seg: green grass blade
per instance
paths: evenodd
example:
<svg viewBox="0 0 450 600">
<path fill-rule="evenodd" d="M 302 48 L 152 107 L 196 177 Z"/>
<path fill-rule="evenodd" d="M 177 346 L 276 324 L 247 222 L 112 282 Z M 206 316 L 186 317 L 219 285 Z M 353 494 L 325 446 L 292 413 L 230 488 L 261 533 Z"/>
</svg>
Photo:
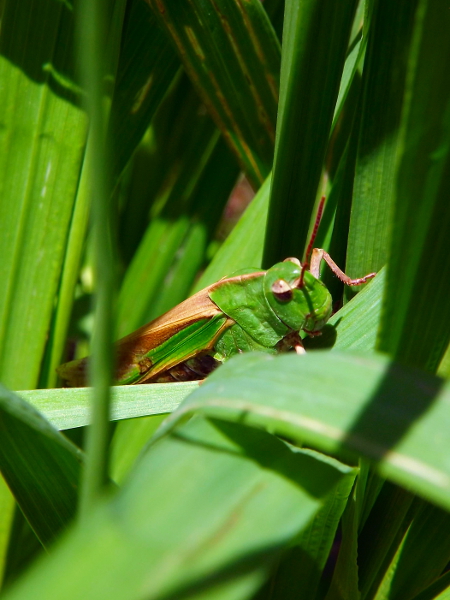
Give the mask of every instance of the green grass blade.
<svg viewBox="0 0 450 600">
<path fill-rule="evenodd" d="M 11 531 L 11 542 L 9 546 L 6 560 L 4 578 L 4 590 L 16 580 L 30 565 L 37 557 L 45 552 L 44 548 L 16 503 L 13 515 L 14 516 Z"/>
<path fill-rule="evenodd" d="M 268 427 L 272 431 L 309 445 L 328 453 L 342 453 L 346 456 L 362 455 L 373 461 L 380 475 L 406 487 L 425 498 L 446 508 L 450 507 L 450 469 L 446 458 L 450 449 L 447 432 L 450 425 L 449 400 L 449 387 L 442 380 L 415 370 L 394 365 L 387 357 L 335 352 L 312 352 L 301 358 L 295 355 L 271 356 L 256 354 L 245 354 L 232 359 L 218 370 L 165 421 L 161 429 L 161 434 L 181 418 L 196 410 L 211 417 L 234 420 L 256 426 Z"/>
<path fill-rule="evenodd" d="M 175 76 L 180 64 L 167 36 L 160 30 L 152 13 L 142 0 L 133 0 L 130 5 L 126 19 L 112 102 L 108 136 L 113 149 L 112 166 L 113 182 L 119 177 L 144 134 L 155 111 Z"/>
<path fill-rule="evenodd" d="M 414 24 L 415 2 L 405 0 L 400 2 L 381 1 L 376 3 L 369 34 L 370 39 L 364 62 L 362 114 L 354 187 L 347 256 L 346 271 L 352 278 L 378 270 L 386 264 L 395 191 L 395 172 L 397 164 L 399 126 L 405 88 L 406 65 Z"/>
<path fill-rule="evenodd" d="M 347 50 L 356 4 L 353 0 L 337 4 L 329 0 L 298 2 L 288 0 L 286 4 L 282 62 L 280 102 L 277 126 L 277 135 L 271 196 L 263 263 L 267 267 L 289 256 L 302 256 L 312 211 L 315 202 L 329 138 L 331 125 Z"/>
<path fill-rule="evenodd" d="M 99 507 L 87 522 L 78 527 L 54 555 L 33 570 L 5 599 L 35 598 L 96 599 L 107 596 L 110 600 L 143 597 L 147 599 L 201 597 L 236 600 L 252 597 L 267 576 L 270 567 L 282 552 L 323 506 L 343 477 L 354 476 L 354 469 L 311 451 L 293 451 L 283 442 L 267 433 L 240 425 L 194 419 L 145 453 L 130 479 L 113 499 Z M 188 482 L 180 496 L 181 480 Z M 64 571 L 65 577 L 56 576 Z"/>
<path fill-rule="evenodd" d="M 375 598 L 379 599 L 384 598 L 388 589 L 393 600 L 402 600 L 406 597 L 413 598 L 444 572 L 446 568 L 450 554 L 450 539 L 447 534 L 450 529 L 450 516 L 448 512 L 425 503 L 415 516 L 391 563 L 390 567 L 386 568 L 386 575 Z"/>
<path fill-rule="evenodd" d="M 357 537 L 358 525 L 357 502 L 355 501 L 361 490 L 361 477 L 358 477 L 356 484 L 350 498 L 343 516 L 341 524 L 342 538 L 340 544 L 339 552 L 334 569 L 332 579 L 324 600 L 341 600 L 344 598 L 359 600 L 358 569 L 358 552 Z"/>
<path fill-rule="evenodd" d="M 363 527 L 358 539 L 358 561 L 361 598 L 373 598 L 385 575 L 389 576 L 389 567 L 398 550 L 402 546 L 402 542 L 418 509 L 422 503 L 410 493 L 386 481 L 382 488 Z"/>
<path fill-rule="evenodd" d="M 80 92 L 73 78 L 73 14 L 65 3 L 48 0 L 41 2 L 27 0 L 19 3 L 7 2 L 4 7 L 0 45 L 0 76 L 5 88 L 0 100 L 0 110 L 3 122 L 0 157 L 0 220 L 4 234 L 0 237 L 0 278 L 3 283 L 0 298 L 0 373 L 3 383 L 15 389 L 36 387 L 65 252 L 65 245 L 77 189 L 86 135 L 86 117 L 78 106 Z M 65 39 L 63 52 L 58 43 L 60 39 Z"/>
<path fill-rule="evenodd" d="M 435 58 L 450 54 L 450 14 L 444 1 L 430 2 L 423 0 L 418 5 L 413 43 L 408 65 L 407 88 L 403 112 L 399 148 L 399 161 L 396 185 L 396 204 L 393 219 L 395 228 L 391 240 L 387 286 L 379 348 L 405 362 L 435 371 L 447 347 L 450 337 L 450 313 L 449 292 L 450 254 L 448 250 L 448 238 L 450 234 L 450 214 L 447 201 L 448 182 L 450 178 L 450 82 L 445 62 Z"/>
<path fill-rule="evenodd" d="M 142 416 L 166 414 L 176 409 L 183 399 L 198 387 L 198 382 L 183 382 L 166 384 L 122 386 L 117 386 L 112 389 L 111 419 L 115 420 L 128 419 Z M 61 430 L 71 429 L 91 424 L 90 405 L 92 392 L 91 388 L 59 388 L 52 390 L 35 390 L 18 392 L 19 396 L 28 402 L 43 414 L 53 426 Z"/>
<path fill-rule="evenodd" d="M 81 454 L 71 442 L 50 425 L 37 411 L 16 395 L 1 387 L 0 392 L 0 468 L 21 509 L 44 547 L 51 543 L 74 516 L 77 502 L 77 491 L 80 468 Z"/>
<path fill-rule="evenodd" d="M 10 491 L 3 477 L 0 475 L 0 590 L 3 582 L 10 533 L 14 511 L 14 502 Z"/>
<path fill-rule="evenodd" d="M 382 270 L 373 281 L 339 311 L 332 316 L 324 327 L 322 336 L 313 338 L 305 338 L 305 346 L 308 350 L 325 348 L 340 349 L 350 349 L 363 352 L 370 352 L 376 349 L 377 334 L 381 318 L 382 300 L 385 287 L 386 271 Z"/>
<path fill-rule="evenodd" d="M 298 538 L 277 566 L 274 576 L 267 582 L 266 587 L 270 598 L 281 598 L 285 600 L 300 598 L 316 598 L 323 570 L 329 557 L 330 551 L 336 535 L 337 529 L 355 480 L 353 473 L 348 475 L 336 487 L 335 491 L 329 495 L 328 500 L 311 522 L 302 532 Z"/>
<path fill-rule="evenodd" d="M 201 0 L 194 0 L 181 4 L 175 0 L 154 1 L 148 0 L 163 27 L 174 44 L 186 71 L 196 89 L 225 138 L 237 157 L 245 173 L 257 188 L 264 180 L 272 167 L 278 92 L 280 55 L 279 42 L 261 3 L 257 0 L 241 3 L 236 1 L 207 5 Z"/>
<path fill-rule="evenodd" d="M 92 142 L 91 165 L 89 171 L 91 178 L 91 192 L 94 265 L 96 277 L 95 316 L 95 332 L 90 377 L 94 387 L 92 398 L 92 426 L 89 430 L 86 444 L 87 448 L 86 466 L 83 472 L 81 500 L 80 507 L 84 517 L 104 491 L 108 481 L 108 455 L 109 435 L 110 387 L 113 377 L 113 319 L 115 304 L 115 273 L 114 254 L 111 243 L 114 238 L 111 225 L 111 163 L 106 141 L 105 120 L 106 116 L 104 107 L 105 99 L 104 78 L 107 71 L 104 54 L 107 37 L 107 21 L 108 7 L 106 1 L 92 3 L 88 0 L 82 0 L 77 24 L 78 44 L 78 57 L 82 77 L 87 91 L 86 106 L 90 121 L 90 138 Z"/>
<path fill-rule="evenodd" d="M 447 571 L 424 591 L 415 596 L 413 600 L 449 600 L 450 596 L 450 572 Z"/>
<path fill-rule="evenodd" d="M 203 111 L 197 95 L 185 76 L 179 80 L 164 101 L 153 122 L 154 137 L 153 160 L 146 160 L 145 169 L 157 172 L 156 178 L 153 174 L 153 191 L 146 193 L 147 211 L 151 213 L 151 220 L 127 270 L 120 291 L 118 307 L 118 322 L 119 336 L 129 333 L 185 299 L 199 268 L 203 265 L 207 246 L 214 234 L 225 204 L 238 173 L 234 159 L 220 138 L 220 134 L 209 116 Z M 174 141 L 169 148 L 166 141 L 172 134 Z M 223 187 L 217 188 L 219 182 Z"/>
</svg>

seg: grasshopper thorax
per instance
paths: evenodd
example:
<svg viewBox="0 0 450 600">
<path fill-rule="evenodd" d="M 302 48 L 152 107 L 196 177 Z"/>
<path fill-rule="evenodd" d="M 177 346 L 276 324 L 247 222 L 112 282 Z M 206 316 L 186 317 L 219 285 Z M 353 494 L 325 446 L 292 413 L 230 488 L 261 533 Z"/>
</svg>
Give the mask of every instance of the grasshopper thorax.
<svg viewBox="0 0 450 600">
<path fill-rule="evenodd" d="M 264 292 L 269 305 L 282 322 L 295 331 L 303 330 L 309 333 L 315 333 L 321 330 L 332 313 L 332 299 L 330 293 L 323 283 L 314 277 L 309 271 L 305 271 L 302 277 L 302 266 L 298 260 L 290 259 L 276 264 L 266 272 L 264 282 Z"/>
</svg>

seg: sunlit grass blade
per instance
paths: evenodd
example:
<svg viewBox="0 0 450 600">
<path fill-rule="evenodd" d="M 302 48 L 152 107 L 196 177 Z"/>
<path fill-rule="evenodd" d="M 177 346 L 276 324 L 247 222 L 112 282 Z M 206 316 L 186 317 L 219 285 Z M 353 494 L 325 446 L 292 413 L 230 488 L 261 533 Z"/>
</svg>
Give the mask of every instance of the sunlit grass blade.
<svg viewBox="0 0 450 600">
<path fill-rule="evenodd" d="M 261 3 L 257 0 L 241 3 L 235 1 L 205 6 L 201 0 L 193 0 L 181 4 L 175 0 L 154 1 L 148 0 L 164 29 L 172 40 L 189 77 L 228 143 L 235 153 L 245 173 L 256 187 L 262 183 L 271 169 L 274 148 L 280 57 L 279 42 Z"/>
<path fill-rule="evenodd" d="M 450 173 L 450 80 L 444 61 L 435 61 L 432 57 L 450 54 L 450 14 L 444 0 L 437 2 L 422 0 L 418 3 L 412 50 L 409 56 L 406 93 L 403 109 L 399 148 L 399 163 L 395 190 L 396 198 L 382 326 L 379 348 L 400 360 L 409 364 L 435 371 L 447 347 L 450 336 L 450 304 L 448 300 L 450 292 L 450 254 L 447 249 L 450 232 L 450 213 L 447 202 Z"/>
<path fill-rule="evenodd" d="M 5 596 L 5 600 L 29 598 L 31 593 L 35 600 L 59 597 L 88 600 L 106 596 L 111 600 L 127 597 L 144 597 L 149 600 L 160 598 L 180 598 L 202 594 L 208 597 L 234 600 L 250 598 L 266 579 L 271 565 L 326 503 L 328 496 L 344 478 L 354 476 L 353 469 L 312 451 L 294 451 L 282 441 L 267 433 L 240 425 L 195 419 L 179 428 L 177 432 L 146 452 L 123 488 L 110 502 L 99 506 L 93 515 L 67 538 L 59 551 L 30 572 L 15 589 Z M 180 481 L 189 481 L 180 496 Z M 65 572 L 64 579 L 56 575 Z"/>
<path fill-rule="evenodd" d="M 386 264 L 395 188 L 395 173 L 397 165 L 399 124 L 405 90 L 406 62 L 414 26 L 415 2 L 406 0 L 399 2 L 380 1 L 374 4 L 375 8 L 372 16 L 368 46 L 365 58 L 362 87 L 361 120 L 348 245 L 346 268 L 350 276 L 376 271 Z M 357 291 L 350 290 L 349 296 Z"/>
<path fill-rule="evenodd" d="M 328 0 L 299 2 L 287 0 L 286 5 L 283 44 L 280 102 L 278 114 L 276 147 L 269 213 L 263 263 L 266 268 L 289 256 L 302 256 L 309 226 L 310 218 L 317 194 L 343 69 L 356 5 L 352 0 L 338 4 Z"/>
<path fill-rule="evenodd" d="M 385 270 L 382 270 L 375 279 L 354 298 L 330 318 L 323 330 L 323 335 L 305 340 L 305 348 L 310 349 L 330 348 L 335 349 L 350 349 L 365 352 L 372 352 L 376 347 L 378 329 L 380 324 L 383 295 L 385 287 Z"/>
<path fill-rule="evenodd" d="M 177 408 L 181 401 L 198 386 L 198 382 L 177 383 L 150 385 L 117 386 L 112 389 L 112 397 L 111 416 L 112 420 L 129 419 L 144 416 L 170 413 Z M 35 390 L 18 392 L 19 396 L 28 402 L 43 414 L 53 426 L 61 430 L 71 429 L 91 424 L 90 408 L 91 388 L 59 388 L 52 390 Z"/>
<path fill-rule="evenodd" d="M 0 299 L 0 373 L 3 383 L 15 389 L 36 387 L 65 251 L 66 240 L 78 184 L 86 136 L 86 117 L 78 106 L 81 92 L 73 76 L 73 14 L 65 3 L 48 0 L 41 2 L 27 0 L 19 3 L 6 2 L 2 17 L 0 76 L 5 88 L 0 100 L 0 110 L 3 122 L 0 158 L 0 218 L 3 233 L 0 239 L 0 278 L 3 284 Z M 64 51 L 59 51 L 58 39 L 65 39 Z"/>
<path fill-rule="evenodd" d="M 11 528 L 14 512 L 14 506 L 15 504 L 12 499 L 10 491 L 2 475 L 0 478 L 0 587 L 2 584 L 5 564 L 7 556 L 7 552 L 9 539 L 9 535 Z"/>
<path fill-rule="evenodd" d="M 77 58 L 86 93 L 85 103 L 90 125 L 89 134 L 92 145 L 91 162 L 88 167 L 92 213 L 93 260 L 96 282 L 94 314 L 95 318 L 95 334 L 92 345 L 93 354 L 90 366 L 89 379 L 93 384 L 92 403 L 92 424 L 88 431 L 86 443 L 86 459 L 81 481 L 80 512 L 84 518 L 104 493 L 108 484 L 109 464 L 108 448 L 110 439 L 110 388 L 113 378 L 113 334 L 116 291 L 115 253 L 111 242 L 115 239 L 110 198 L 112 189 L 111 180 L 111 153 L 106 141 L 106 131 L 105 124 L 107 115 L 105 108 L 106 91 L 104 85 L 105 76 L 108 72 L 108 66 L 104 53 L 108 30 L 107 25 L 108 3 L 104 0 L 94 3 L 82 0 L 77 18 Z M 119 0 L 115 6 L 120 15 L 120 6 L 125 7 L 123 0 Z"/>
</svg>

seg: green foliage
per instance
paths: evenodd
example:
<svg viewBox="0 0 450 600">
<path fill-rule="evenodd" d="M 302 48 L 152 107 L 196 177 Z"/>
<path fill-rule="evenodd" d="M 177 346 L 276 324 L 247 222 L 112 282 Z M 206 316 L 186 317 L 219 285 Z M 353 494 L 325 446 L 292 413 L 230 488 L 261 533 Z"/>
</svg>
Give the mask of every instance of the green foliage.
<svg viewBox="0 0 450 600">
<path fill-rule="evenodd" d="M 448 187 L 450 183 L 450 12 L 445 0 L 344 0 L 287 0 L 280 54 L 281 1 L 130 0 L 119 1 L 4 0 L 0 41 L 1 120 L 0 149 L 0 382 L 0 574 L 6 599 L 44 598 L 181 599 L 432 600 L 450 598 L 450 440 L 450 350 L 450 276 Z M 320 337 L 306 339 L 307 356 L 246 354 L 230 360 L 203 382 L 108 387 L 112 365 L 109 339 L 124 335 L 182 301 L 189 294 L 243 267 L 267 267 L 291 254 L 302 258 L 321 194 L 328 197 L 317 241 L 353 278 L 378 269 L 380 274 L 359 292 L 346 292 L 326 270 L 323 274 L 337 308 Z M 94 349 L 93 390 L 55 388 L 57 364 Z M 222 215 L 241 168 L 257 194 L 227 239 L 221 244 Z"/>
</svg>

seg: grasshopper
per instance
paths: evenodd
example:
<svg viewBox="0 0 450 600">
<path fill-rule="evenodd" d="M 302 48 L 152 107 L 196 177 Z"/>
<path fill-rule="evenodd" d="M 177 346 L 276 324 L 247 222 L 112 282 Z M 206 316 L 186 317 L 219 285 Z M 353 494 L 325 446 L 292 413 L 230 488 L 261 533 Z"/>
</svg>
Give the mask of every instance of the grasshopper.
<svg viewBox="0 0 450 600">
<path fill-rule="evenodd" d="M 337 266 L 325 250 L 313 247 L 323 209 L 324 197 L 320 204 L 314 228 L 306 253 L 305 263 L 295 258 L 288 258 L 265 271 L 249 269 L 235 273 L 205 288 L 156 319 L 116 342 L 116 363 L 115 384 L 120 385 L 203 379 L 219 365 L 235 354 L 255 350 L 276 354 L 293 348 L 299 355 L 305 352 L 300 335 L 301 330 L 311 336 L 319 335 L 332 312 L 332 299 L 328 290 L 319 278 L 320 263 L 323 259 L 339 279 L 349 286 L 361 285 L 376 275 L 374 272 L 357 279 L 351 279 Z M 63 364 L 57 370 L 62 380 L 70 387 L 85 386 L 87 381 L 87 357 Z"/>
</svg>

